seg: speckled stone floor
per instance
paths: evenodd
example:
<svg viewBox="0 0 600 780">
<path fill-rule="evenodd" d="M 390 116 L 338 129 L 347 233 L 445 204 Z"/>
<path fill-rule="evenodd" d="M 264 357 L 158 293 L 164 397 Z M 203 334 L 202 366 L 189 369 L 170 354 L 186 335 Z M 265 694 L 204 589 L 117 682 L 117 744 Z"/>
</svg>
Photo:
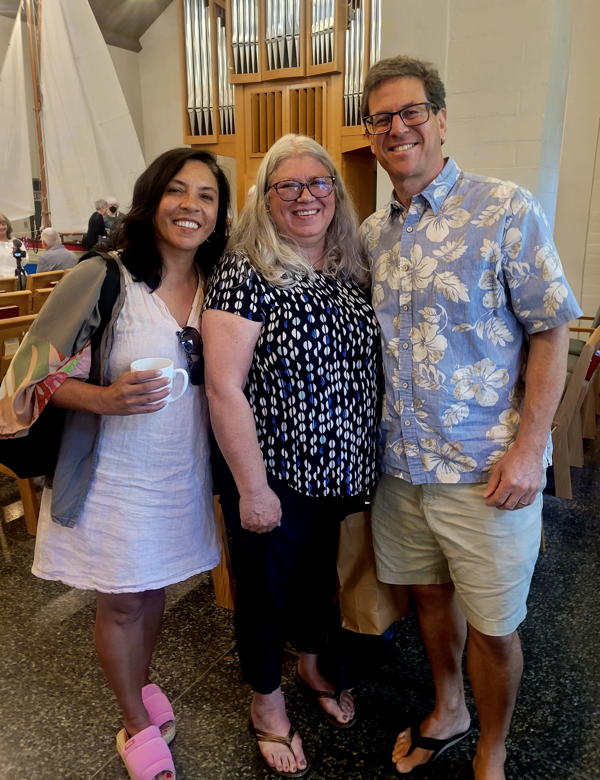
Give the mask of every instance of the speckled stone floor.
<svg viewBox="0 0 600 780">
<path fill-rule="evenodd" d="M 4 526 L 10 558 L 0 558 L 0 779 L 27 778 L 34 780 L 123 780 L 127 775 L 114 749 L 114 735 L 119 725 L 113 700 L 96 664 L 92 646 L 93 596 L 34 578 L 29 571 L 34 545 L 20 518 Z M 600 600 L 598 596 L 600 577 L 600 439 L 588 448 L 586 468 L 574 471 L 576 500 L 568 502 L 547 495 L 544 510 L 547 550 L 538 563 L 529 602 L 529 615 L 521 631 L 527 665 L 510 736 L 507 776 L 513 780 L 600 779 Z M 240 778 L 271 778 L 258 757 L 247 729 L 248 689 L 240 682 L 234 652 L 230 614 L 214 605 L 209 577 L 203 575 L 170 590 L 163 630 L 155 658 L 154 679 L 168 691 L 178 715 L 178 735 L 173 745 L 178 780 L 236 780 Z M 326 727 L 293 683 L 294 656 L 288 655 L 285 684 L 290 707 L 313 762 L 310 780 L 377 780 L 396 777 L 388 757 L 395 732 L 429 710 L 433 692 L 412 616 L 396 626 L 389 640 L 347 635 L 346 647 L 360 680 L 356 693 L 361 716 L 358 726 L 346 732 Z M 425 778 L 472 778 L 470 767 L 475 734 L 418 776 Z M 14 485 L 0 477 L 0 505 L 15 501 Z"/>
</svg>

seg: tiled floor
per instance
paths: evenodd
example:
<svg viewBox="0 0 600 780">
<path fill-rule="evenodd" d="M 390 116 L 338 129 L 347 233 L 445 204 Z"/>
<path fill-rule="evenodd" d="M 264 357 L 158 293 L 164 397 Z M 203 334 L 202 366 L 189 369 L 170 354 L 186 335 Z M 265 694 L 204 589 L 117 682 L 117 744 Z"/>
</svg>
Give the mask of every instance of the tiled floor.
<svg viewBox="0 0 600 780">
<path fill-rule="evenodd" d="M 93 596 L 36 579 L 29 573 L 34 541 L 26 536 L 20 519 L 5 526 L 11 560 L 0 561 L 0 714 L 3 725 L 0 740 L 0 778 L 125 780 L 126 774 L 114 749 L 114 735 L 119 725 L 111 695 L 97 667 L 92 646 Z M 521 631 L 527 666 L 510 737 L 507 776 L 515 780 L 600 779 L 600 558 L 598 540 L 600 529 L 600 441 L 588 453 L 588 465 L 576 476 L 576 501 L 566 502 L 548 496 L 545 503 L 546 553 L 539 559 L 530 599 L 530 614 Z M 209 578 L 202 576 L 171 589 L 164 626 L 155 660 L 155 681 L 163 685 L 175 703 L 179 733 L 173 745 L 178 780 L 226 780 L 275 777 L 265 770 L 247 731 L 248 691 L 240 682 L 234 655 L 230 614 L 214 605 Z M 426 711 L 431 702 L 431 686 L 412 617 L 398 626 L 393 641 L 349 636 L 347 641 L 362 680 L 356 690 L 361 717 L 357 727 L 344 733 L 324 725 L 292 682 L 293 656 L 288 657 L 285 685 L 290 707 L 313 762 L 312 780 L 372 780 L 397 777 L 388 759 L 395 731 Z M 475 735 L 436 762 L 421 778 L 469 778 Z M 6 504 L 11 485 L 7 481 L 0 483 Z"/>
</svg>

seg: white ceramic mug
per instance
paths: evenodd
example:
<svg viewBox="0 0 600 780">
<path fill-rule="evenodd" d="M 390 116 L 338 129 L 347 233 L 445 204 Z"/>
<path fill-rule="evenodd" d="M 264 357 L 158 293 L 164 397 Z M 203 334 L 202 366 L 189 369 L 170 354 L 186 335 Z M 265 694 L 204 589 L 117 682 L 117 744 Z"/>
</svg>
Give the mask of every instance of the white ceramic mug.
<svg viewBox="0 0 600 780">
<path fill-rule="evenodd" d="M 188 374 L 186 370 L 178 368 L 176 370 L 172 360 L 165 358 L 145 358 L 133 361 L 130 365 L 131 370 L 135 371 L 150 370 L 157 370 L 161 372 L 161 376 L 168 378 L 171 381 L 169 385 L 172 389 L 175 376 L 180 374 L 183 382 L 180 392 L 176 395 L 172 392 L 163 400 L 170 403 L 179 399 L 187 389 L 188 383 Z"/>
</svg>

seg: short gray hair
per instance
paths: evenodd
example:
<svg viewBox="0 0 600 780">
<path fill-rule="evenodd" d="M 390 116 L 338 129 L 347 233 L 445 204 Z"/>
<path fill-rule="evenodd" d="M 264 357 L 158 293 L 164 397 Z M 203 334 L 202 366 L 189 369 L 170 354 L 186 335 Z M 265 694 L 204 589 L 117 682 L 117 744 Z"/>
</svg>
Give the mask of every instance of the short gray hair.
<svg viewBox="0 0 600 780">
<path fill-rule="evenodd" d="M 59 233 L 54 228 L 50 227 L 45 227 L 41 232 L 41 239 L 47 248 L 50 248 L 57 245 L 61 243 L 61 239 Z"/>
<path fill-rule="evenodd" d="M 99 199 L 95 201 L 94 205 L 96 210 L 98 210 L 102 208 L 106 208 L 108 205 L 107 201 L 104 199 Z"/>
<path fill-rule="evenodd" d="M 446 94 L 444 85 L 435 66 L 431 63 L 401 55 L 381 60 L 370 67 L 365 79 L 361 102 L 361 113 L 362 117 L 369 115 L 369 97 L 371 92 L 390 79 L 405 77 L 415 77 L 422 81 L 428 101 L 432 104 L 432 109 L 435 114 L 442 108 L 446 107 L 445 99 Z"/>
<path fill-rule="evenodd" d="M 334 191 L 336 206 L 335 212 L 325 237 L 325 257 L 323 273 L 336 278 L 352 278 L 360 284 L 367 285 L 368 273 L 357 232 L 358 221 L 353 204 L 339 173 L 329 154 L 320 144 L 310 137 L 293 134 L 286 134 L 274 143 L 266 153 L 257 171 L 255 189 L 250 189 L 243 209 L 231 236 L 229 248 L 246 256 L 254 268 L 269 282 L 276 286 L 284 287 L 293 285 L 299 277 L 311 276 L 316 273 L 295 242 L 279 233 L 267 209 L 267 193 L 271 177 L 278 166 L 288 159 L 300 155 L 308 155 L 319 161 L 336 180 Z"/>
</svg>

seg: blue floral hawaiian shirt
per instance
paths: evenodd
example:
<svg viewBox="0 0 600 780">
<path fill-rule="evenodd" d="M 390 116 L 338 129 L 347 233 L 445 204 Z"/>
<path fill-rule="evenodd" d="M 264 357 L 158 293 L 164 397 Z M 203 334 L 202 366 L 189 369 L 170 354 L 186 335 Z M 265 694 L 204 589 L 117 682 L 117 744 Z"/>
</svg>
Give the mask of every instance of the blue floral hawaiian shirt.
<svg viewBox="0 0 600 780">
<path fill-rule="evenodd" d="M 450 157 L 438 177 L 405 208 L 395 200 L 366 219 L 360 230 L 370 262 L 372 277 L 372 300 L 382 332 L 386 392 L 381 423 L 381 471 L 417 483 L 486 482 L 490 467 L 503 455 L 516 436 L 523 393 L 522 371 L 529 335 L 558 326 L 582 314 L 566 280 L 541 206 L 529 192 L 513 183 L 463 172 Z"/>
</svg>

